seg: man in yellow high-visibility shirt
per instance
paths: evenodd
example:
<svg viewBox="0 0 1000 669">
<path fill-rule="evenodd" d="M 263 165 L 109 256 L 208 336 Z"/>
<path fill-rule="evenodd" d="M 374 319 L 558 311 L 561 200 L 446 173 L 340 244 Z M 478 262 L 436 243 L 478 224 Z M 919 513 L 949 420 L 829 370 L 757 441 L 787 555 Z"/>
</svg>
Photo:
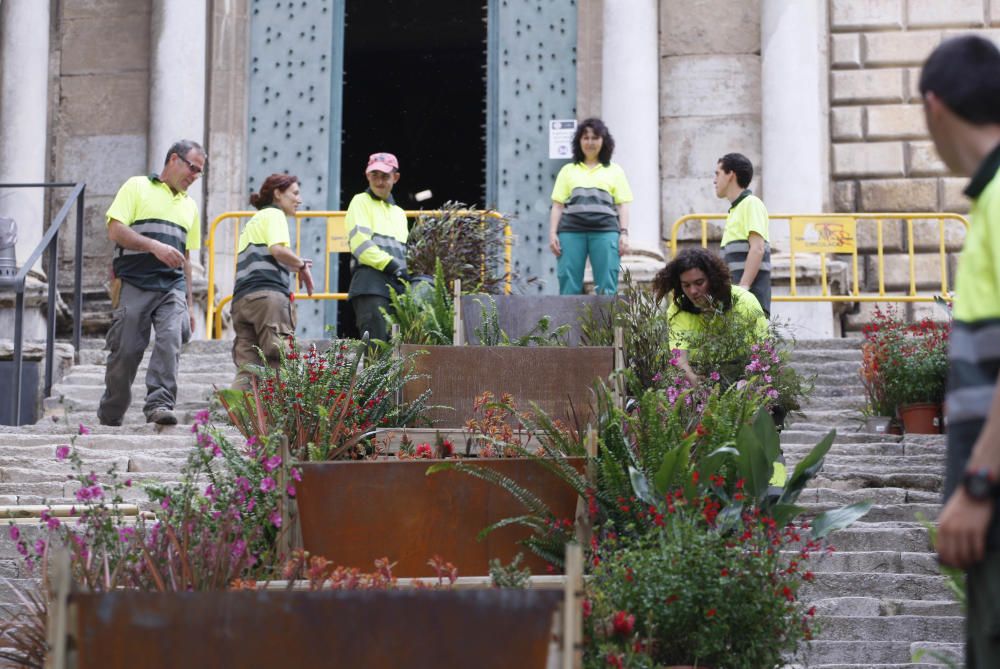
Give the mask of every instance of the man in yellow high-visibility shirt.
<svg viewBox="0 0 1000 669">
<path fill-rule="evenodd" d="M 351 253 L 353 271 L 348 295 L 353 308 L 358 331 L 363 335 L 366 331 L 372 339 L 387 340 L 387 326 L 380 309 L 388 309 L 390 305 L 390 285 L 398 294 L 405 290 L 404 281 L 409 282 L 406 263 L 407 222 L 404 211 L 396 205 L 391 192 L 400 177 L 398 160 L 393 154 L 380 152 L 370 155 L 365 173 L 369 188 L 353 197 L 348 207 L 345 224 Z"/>
</svg>

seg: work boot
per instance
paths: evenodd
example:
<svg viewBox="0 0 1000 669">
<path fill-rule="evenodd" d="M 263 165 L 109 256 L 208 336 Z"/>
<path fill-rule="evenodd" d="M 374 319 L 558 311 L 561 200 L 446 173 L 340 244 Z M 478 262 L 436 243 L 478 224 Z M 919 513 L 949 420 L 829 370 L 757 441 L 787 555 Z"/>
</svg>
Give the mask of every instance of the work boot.
<svg viewBox="0 0 1000 669">
<path fill-rule="evenodd" d="M 147 423 L 151 422 L 160 425 L 176 425 L 178 421 L 173 411 L 165 407 L 160 407 L 152 410 L 147 416 Z"/>
</svg>

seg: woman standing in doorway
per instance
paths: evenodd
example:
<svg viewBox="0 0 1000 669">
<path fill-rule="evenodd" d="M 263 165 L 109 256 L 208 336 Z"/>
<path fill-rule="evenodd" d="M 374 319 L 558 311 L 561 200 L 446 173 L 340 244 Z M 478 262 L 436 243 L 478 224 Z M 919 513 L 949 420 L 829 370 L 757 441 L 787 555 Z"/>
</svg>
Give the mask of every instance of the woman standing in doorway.
<svg viewBox="0 0 1000 669">
<path fill-rule="evenodd" d="M 560 170 L 553 189 L 549 240 L 551 249 L 558 259 L 557 271 L 561 295 L 582 294 L 584 269 L 588 256 L 592 267 L 595 290 L 597 294 L 615 294 L 617 290 L 621 256 L 628 249 L 629 214 L 628 203 L 634 199 L 622 167 L 610 161 L 614 148 L 614 141 L 605 124 L 598 118 L 588 118 L 580 123 L 573 138 L 573 161 Z"/>
<path fill-rule="evenodd" d="M 293 216 L 302 202 L 298 177 L 285 174 L 271 174 L 261 185 L 260 191 L 250 196 L 250 203 L 259 210 L 249 221 L 240 236 L 238 246 L 237 269 L 232 308 L 232 317 L 235 335 L 233 346 L 233 360 L 237 367 L 237 375 L 232 387 L 243 390 L 251 389 L 250 374 L 245 365 L 261 365 L 261 353 L 271 368 L 277 368 L 280 362 L 280 352 L 296 329 L 291 295 L 290 275 L 295 272 L 311 297 L 314 290 L 310 270 L 313 261 L 298 257 L 291 249 L 288 217 Z"/>
</svg>

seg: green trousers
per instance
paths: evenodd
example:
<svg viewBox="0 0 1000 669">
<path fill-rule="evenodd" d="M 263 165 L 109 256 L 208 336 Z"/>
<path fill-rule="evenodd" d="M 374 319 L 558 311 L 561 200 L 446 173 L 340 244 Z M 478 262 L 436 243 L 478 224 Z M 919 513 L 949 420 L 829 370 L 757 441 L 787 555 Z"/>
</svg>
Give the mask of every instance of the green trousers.
<svg viewBox="0 0 1000 669">
<path fill-rule="evenodd" d="M 620 267 L 620 257 L 618 249 L 620 232 L 616 231 L 602 231 L 598 232 L 558 232 L 561 254 L 558 259 L 557 272 L 561 295 L 583 294 L 583 278 L 586 261 L 589 256 L 594 278 L 595 294 L 616 294 Z"/>
</svg>

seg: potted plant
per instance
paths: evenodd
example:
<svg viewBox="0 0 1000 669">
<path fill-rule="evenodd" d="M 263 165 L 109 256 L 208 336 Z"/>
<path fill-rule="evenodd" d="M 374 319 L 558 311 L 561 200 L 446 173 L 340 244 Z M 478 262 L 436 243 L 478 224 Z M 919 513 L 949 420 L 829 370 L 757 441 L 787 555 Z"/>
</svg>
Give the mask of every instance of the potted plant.
<svg viewBox="0 0 1000 669">
<path fill-rule="evenodd" d="M 906 325 L 898 316 L 891 306 L 884 310 L 876 305 L 872 322 L 863 327 L 862 362 L 859 373 L 866 398 L 866 403 L 862 410 L 864 430 L 869 432 L 886 433 L 893 430 L 897 408 L 889 393 L 886 371 L 890 351 L 905 334 Z"/>
<path fill-rule="evenodd" d="M 950 323 L 941 323 L 925 319 L 917 323 L 907 325 L 886 340 L 884 365 L 882 371 L 885 384 L 885 394 L 891 404 L 897 407 L 905 431 L 911 433 L 934 434 L 941 432 L 941 407 L 944 397 L 948 371 L 947 351 Z"/>
</svg>

